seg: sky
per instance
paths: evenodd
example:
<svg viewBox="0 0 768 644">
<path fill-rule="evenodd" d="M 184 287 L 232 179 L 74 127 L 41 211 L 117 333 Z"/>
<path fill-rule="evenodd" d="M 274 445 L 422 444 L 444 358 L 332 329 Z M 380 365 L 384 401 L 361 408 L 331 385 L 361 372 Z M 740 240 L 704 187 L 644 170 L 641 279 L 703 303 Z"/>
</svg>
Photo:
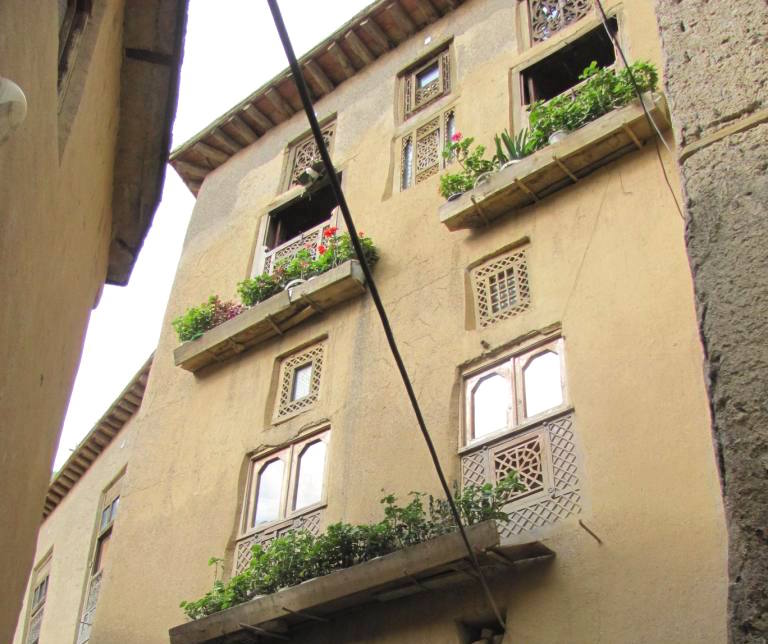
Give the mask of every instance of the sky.
<svg viewBox="0 0 768 644">
<path fill-rule="evenodd" d="M 56 471 L 116 398 L 154 349 L 159 339 L 163 317 L 194 201 L 193 197 L 172 168 L 168 165 L 161 201 L 127 287 L 106 286 L 98 306 L 91 315 L 79 368 L 66 416 L 54 465 Z M 177 146 L 193 136 L 288 65 L 265 0 L 190 0 L 177 114 L 173 129 L 173 147 Z M 280 0 L 280 8 L 297 56 L 306 52 L 365 7 L 371 0 Z"/>
</svg>

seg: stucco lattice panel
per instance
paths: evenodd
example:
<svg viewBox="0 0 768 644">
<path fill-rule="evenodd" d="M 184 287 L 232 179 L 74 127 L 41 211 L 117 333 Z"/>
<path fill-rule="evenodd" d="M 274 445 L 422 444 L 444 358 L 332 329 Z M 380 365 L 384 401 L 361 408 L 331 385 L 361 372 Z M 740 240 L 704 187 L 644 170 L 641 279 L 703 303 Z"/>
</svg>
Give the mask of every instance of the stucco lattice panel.
<svg viewBox="0 0 768 644">
<path fill-rule="evenodd" d="M 471 270 L 471 280 L 475 298 L 477 319 L 481 327 L 486 327 L 498 321 L 506 319 L 528 309 L 530 305 L 530 291 L 526 250 L 517 250 L 493 259 Z"/>
<path fill-rule="evenodd" d="M 281 366 L 279 400 L 278 404 L 277 417 L 281 418 L 311 407 L 318 399 L 324 359 L 324 344 L 318 344 L 285 359 Z M 312 364 L 309 386 L 309 393 L 303 397 L 292 400 L 294 378 L 297 369 L 308 364 Z"/>
<path fill-rule="evenodd" d="M 440 167 L 440 156 L 441 152 L 440 145 L 440 118 L 439 116 L 419 128 L 416 133 L 415 156 L 415 182 L 417 183 L 437 173 Z"/>
<path fill-rule="evenodd" d="M 451 91 L 450 72 L 450 51 L 445 51 L 442 55 L 442 60 L 441 79 L 443 83 L 443 93 L 447 94 Z"/>
<path fill-rule="evenodd" d="M 30 619 L 27 640 L 27 644 L 37 644 L 39 641 L 44 609 L 40 608 Z"/>
<path fill-rule="evenodd" d="M 527 489 L 513 496 L 506 508 L 509 513 L 509 522 L 500 523 L 501 534 L 509 537 L 556 522 L 581 511 L 581 494 L 573 427 L 573 413 L 568 414 L 542 423 L 519 434 L 499 440 L 493 444 L 465 454 L 461 457 L 462 485 L 480 485 L 487 482 L 495 483 L 511 469 L 516 469 Z"/>
<path fill-rule="evenodd" d="M 549 38 L 558 31 L 582 18 L 591 10 L 592 0 L 529 0 L 532 40 L 537 43 Z"/>
<path fill-rule="evenodd" d="M 442 93 L 441 79 L 439 77 L 421 88 L 416 88 L 415 95 L 415 101 L 416 107 L 420 107 L 432 100 Z"/>
<path fill-rule="evenodd" d="M 524 490 L 511 494 L 507 500 L 512 501 L 542 491 L 545 487 L 542 457 L 542 439 L 540 435 L 536 435 L 523 442 L 494 451 L 492 463 L 494 481 L 498 482 L 513 470 L 517 472 L 520 482 L 525 486 Z"/>
<path fill-rule="evenodd" d="M 235 562 L 233 574 L 238 575 L 247 568 L 252 558 L 252 549 L 254 545 L 259 545 L 265 548 L 276 538 L 294 530 L 305 530 L 315 535 L 319 534 L 319 529 L 322 510 L 316 510 L 270 528 L 244 538 L 237 543 L 236 547 Z"/>
<path fill-rule="evenodd" d="M 298 237 L 291 240 L 277 247 L 265 255 L 264 264 L 264 272 L 271 274 L 274 270 L 275 265 L 278 261 L 283 260 L 289 261 L 295 257 L 298 252 L 305 248 L 309 251 L 310 255 L 315 258 L 317 254 L 317 246 L 322 240 L 325 229 L 329 228 L 329 224 L 325 223 L 303 233 Z"/>
<path fill-rule="evenodd" d="M 78 635 L 77 644 L 83 644 L 89 641 L 95 611 L 99 596 L 102 577 L 102 571 L 99 571 L 92 579 L 90 584 L 87 601 L 81 617 L 80 626 Z"/>
<path fill-rule="evenodd" d="M 295 146 L 293 151 L 289 187 L 299 185 L 298 178 L 304 169 L 321 160 L 320 152 L 312 135 L 299 142 Z M 324 142 L 329 150 L 332 148 L 332 143 L 335 132 L 335 122 L 321 129 Z"/>
</svg>

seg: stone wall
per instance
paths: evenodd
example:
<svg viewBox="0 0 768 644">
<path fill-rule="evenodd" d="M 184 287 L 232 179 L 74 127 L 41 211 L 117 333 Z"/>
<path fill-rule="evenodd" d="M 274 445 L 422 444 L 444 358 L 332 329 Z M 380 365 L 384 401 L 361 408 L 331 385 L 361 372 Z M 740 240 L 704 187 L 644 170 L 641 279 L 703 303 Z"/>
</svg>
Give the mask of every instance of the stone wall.
<svg viewBox="0 0 768 644">
<path fill-rule="evenodd" d="M 686 241 L 693 277 L 717 453 L 729 532 L 729 634 L 732 642 L 768 642 L 768 549 L 766 498 L 768 491 L 768 398 L 765 379 L 768 369 L 768 255 L 768 224 L 766 220 L 768 199 L 768 60 L 768 4 L 744 0 L 726 3 L 691 0 L 669 2 L 657 1 L 658 19 L 664 47 L 666 88 L 678 141 L 683 145 L 680 156 L 687 222 Z"/>
</svg>

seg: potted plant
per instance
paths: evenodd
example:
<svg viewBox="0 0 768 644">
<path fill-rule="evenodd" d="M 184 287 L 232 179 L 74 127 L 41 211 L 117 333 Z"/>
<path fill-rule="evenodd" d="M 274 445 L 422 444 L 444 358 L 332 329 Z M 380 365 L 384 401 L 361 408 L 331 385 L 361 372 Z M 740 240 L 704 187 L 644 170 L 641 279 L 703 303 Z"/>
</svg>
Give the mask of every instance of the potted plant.
<svg viewBox="0 0 768 644">
<path fill-rule="evenodd" d="M 512 137 L 506 129 L 499 135 L 495 135 L 494 139 L 496 147 L 496 154 L 493 160 L 498 166 L 500 170 L 517 163 L 524 158 L 531 154 L 534 150 L 533 141 L 529 136 L 529 132 L 527 128 L 523 128 L 516 136 Z"/>
</svg>

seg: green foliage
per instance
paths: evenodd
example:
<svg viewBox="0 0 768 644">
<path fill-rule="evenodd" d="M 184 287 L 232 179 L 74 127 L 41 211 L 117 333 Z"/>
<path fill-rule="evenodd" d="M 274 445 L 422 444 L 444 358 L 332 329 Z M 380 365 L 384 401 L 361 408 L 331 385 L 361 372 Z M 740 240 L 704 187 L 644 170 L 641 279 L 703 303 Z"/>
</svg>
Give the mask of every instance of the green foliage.
<svg viewBox="0 0 768 644">
<path fill-rule="evenodd" d="M 558 96 L 546 102 L 538 101 L 531 105 L 529 117 L 531 144 L 535 150 L 548 144 L 548 136 L 558 130 L 574 130 L 612 110 L 622 106 L 637 97 L 630 75 L 634 78 L 640 92 L 655 91 L 658 81 L 658 72 L 653 64 L 643 61 L 639 61 L 617 72 L 611 69 L 600 68 L 594 60 L 579 76 L 582 84 L 569 93 Z"/>
<path fill-rule="evenodd" d="M 447 160 L 456 160 L 462 168 L 460 172 L 443 174 L 440 178 L 440 194 L 447 199 L 453 194 L 471 189 L 479 176 L 495 169 L 494 162 L 484 158 L 485 152 L 485 146 L 479 145 L 472 149 L 474 137 L 463 138 L 461 133 L 456 133 L 449 144 L 442 150 L 442 156 Z"/>
<path fill-rule="evenodd" d="M 221 301 L 217 295 L 211 295 L 207 302 L 189 309 L 182 315 L 173 320 L 172 324 L 177 333 L 180 341 L 193 340 L 200 337 L 206 331 L 237 315 L 242 312 L 243 307 L 230 301 Z"/>
<path fill-rule="evenodd" d="M 506 128 L 501 134 L 494 135 L 494 139 L 496 147 L 496 154 L 493 160 L 499 167 L 512 160 L 520 160 L 531 154 L 535 150 L 529 137 L 529 132 L 527 128 L 524 128 L 515 136 L 510 135 Z"/>
<path fill-rule="evenodd" d="M 193 340 L 200 337 L 204 332 L 237 315 L 245 309 L 269 298 L 285 288 L 288 283 L 296 279 L 306 279 L 325 272 L 346 261 L 357 257 L 348 232 L 337 235 L 337 229 L 333 227 L 325 230 L 323 242 L 314 249 L 311 244 L 300 250 L 293 258 L 276 262 L 273 274 L 264 273 L 238 283 L 237 290 L 243 306 L 232 302 L 221 302 L 217 296 L 211 296 L 207 302 L 187 310 L 185 314 L 175 319 L 172 324 L 181 341 Z M 379 257 L 377 250 L 371 239 L 359 232 L 359 237 L 365 259 L 371 267 L 378 261 Z"/>
<path fill-rule="evenodd" d="M 181 607 L 189 618 L 196 619 L 220 611 L 260 595 L 270 594 L 313 578 L 331 573 L 453 531 L 456 527 L 447 500 L 411 491 L 409 503 L 401 506 L 393 494 L 381 499 L 385 516 L 379 523 L 356 525 L 338 523 L 331 525 L 317 537 L 304 530 L 290 532 L 273 540 L 266 549 L 256 544 L 248 569 L 226 582 L 219 580 L 218 569 L 221 559 L 211 558 L 209 565 L 217 565 L 217 572 L 212 589 L 197 601 L 181 601 Z M 503 521 L 508 518 L 502 508 L 511 494 L 525 489 L 513 471 L 496 485 L 468 486 L 453 493 L 463 524 L 470 525 L 491 519 Z"/>
</svg>

